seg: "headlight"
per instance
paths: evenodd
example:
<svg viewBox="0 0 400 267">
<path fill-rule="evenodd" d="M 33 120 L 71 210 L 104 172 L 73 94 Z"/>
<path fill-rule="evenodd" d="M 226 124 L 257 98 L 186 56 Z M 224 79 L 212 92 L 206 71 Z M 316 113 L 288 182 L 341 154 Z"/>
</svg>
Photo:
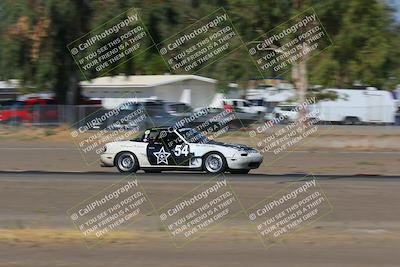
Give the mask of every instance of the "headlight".
<svg viewBox="0 0 400 267">
<path fill-rule="evenodd" d="M 241 147 L 239 148 L 238 149 L 239 152 L 254 153 L 257 153 L 258 151 L 252 148 Z"/>
<path fill-rule="evenodd" d="M 100 151 L 100 153 L 105 153 L 107 150 L 107 146 L 106 145 L 102 147 Z"/>
<path fill-rule="evenodd" d="M 243 151 L 249 154 L 256 153 L 258 153 L 258 151 L 254 149 L 250 148 L 245 149 L 241 150 L 241 153 Z"/>
</svg>

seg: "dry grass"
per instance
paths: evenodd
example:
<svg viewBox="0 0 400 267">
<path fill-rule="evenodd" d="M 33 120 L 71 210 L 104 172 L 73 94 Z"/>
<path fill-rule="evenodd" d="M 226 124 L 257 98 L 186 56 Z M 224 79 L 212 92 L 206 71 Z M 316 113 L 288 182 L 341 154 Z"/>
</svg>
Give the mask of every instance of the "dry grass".
<svg viewBox="0 0 400 267">
<path fill-rule="evenodd" d="M 33 127 L 26 127 L 22 126 L 18 127 L 0 126 L 0 135 L 2 139 L 7 139 L 24 141 L 35 140 L 43 140 L 43 139 L 55 141 L 59 141 L 70 140 L 69 127 L 65 126 L 47 128 Z"/>
<path fill-rule="evenodd" d="M 162 239 L 169 239 L 168 232 L 152 231 L 116 231 L 108 233 L 101 241 L 95 238 L 85 239 L 82 233 L 78 231 L 47 229 L 8 229 L 6 230 L 0 230 L 0 243 L 13 244 L 28 244 L 37 246 L 55 243 L 59 244 L 64 243 L 91 243 L 96 244 L 97 242 L 106 243 L 131 243 L 149 241 L 147 242 L 156 241 Z M 281 239 L 272 239 L 268 241 L 272 243 L 289 240 L 304 242 L 337 241 L 373 240 L 377 241 L 390 240 L 400 240 L 400 233 L 391 231 L 375 232 L 367 232 L 347 231 L 341 230 L 340 232 L 326 229 L 321 229 L 317 227 L 311 227 L 311 228 L 293 232 Z M 204 234 L 204 237 L 216 237 L 223 240 L 238 239 L 242 239 L 249 240 L 258 238 L 255 232 L 248 229 L 238 228 L 223 229 L 218 227 Z"/>
<path fill-rule="evenodd" d="M 297 144 L 290 151 L 300 148 L 310 151 L 326 150 L 355 151 L 400 151 L 400 127 L 392 127 L 388 128 L 377 126 L 367 126 L 341 127 L 334 126 L 330 129 L 324 128 L 320 128 L 316 133 L 312 134 Z M 0 135 L 2 140 L 19 141 L 28 141 L 65 142 L 72 143 L 72 138 L 70 133 L 72 130 L 66 125 L 58 127 L 44 128 L 32 127 L 28 126 L 16 127 L 0 126 Z M 280 129 L 285 126 L 276 126 L 273 130 L 269 129 L 267 133 L 258 134 L 257 137 L 249 138 L 249 129 L 243 129 L 235 131 L 231 131 L 217 138 L 218 141 L 233 143 L 245 144 L 253 147 L 257 147 L 257 143 L 276 130 Z M 87 138 L 96 132 L 90 132 L 80 135 L 79 140 Z"/>
</svg>

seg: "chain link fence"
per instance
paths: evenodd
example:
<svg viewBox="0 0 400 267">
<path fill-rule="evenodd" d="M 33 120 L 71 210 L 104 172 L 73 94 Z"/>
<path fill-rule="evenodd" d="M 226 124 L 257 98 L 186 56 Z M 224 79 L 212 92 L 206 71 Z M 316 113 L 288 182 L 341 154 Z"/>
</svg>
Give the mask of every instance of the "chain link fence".
<svg viewBox="0 0 400 267">
<path fill-rule="evenodd" d="M 98 105 L 33 105 L 29 106 L 23 105 L 12 105 L 0 106 L 0 127 L 9 125 L 14 126 L 34 126 L 38 127 L 66 125 L 74 127 L 83 126 L 97 114 L 102 111 L 106 111 L 102 106 Z M 179 117 L 174 117 L 167 113 L 155 112 L 150 110 L 148 115 L 151 121 L 148 126 L 153 126 L 155 122 L 159 126 L 168 121 L 174 121 L 179 120 Z M 256 122 L 261 123 L 257 118 L 250 118 L 249 114 L 242 113 L 238 113 L 241 120 L 244 124 L 248 125 Z M 337 117 L 332 115 L 339 113 L 335 110 L 325 109 L 323 114 L 320 115 L 326 118 Z M 398 110 L 397 113 L 393 114 L 395 125 L 400 125 L 400 113 Z M 379 111 L 371 109 L 366 116 L 370 116 Z M 110 125 L 115 121 L 111 117 L 104 125 Z M 348 121 L 343 121 L 344 124 L 353 124 Z M 361 120 L 354 124 L 364 124 Z M 171 119 L 173 117 L 176 119 Z"/>
<path fill-rule="evenodd" d="M 27 126 L 51 126 L 70 125 L 72 126 L 84 121 L 90 115 L 102 109 L 102 106 L 86 105 L 33 105 L 29 107 L 16 105 L 10 106 L 0 106 L 0 125 L 7 125 L 18 126 L 22 125 Z"/>
</svg>

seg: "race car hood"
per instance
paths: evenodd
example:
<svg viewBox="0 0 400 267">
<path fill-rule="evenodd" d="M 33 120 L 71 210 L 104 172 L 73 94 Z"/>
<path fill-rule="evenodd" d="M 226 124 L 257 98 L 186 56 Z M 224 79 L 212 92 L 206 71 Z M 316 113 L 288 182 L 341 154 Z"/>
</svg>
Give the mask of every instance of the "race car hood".
<svg viewBox="0 0 400 267">
<path fill-rule="evenodd" d="M 225 143 L 221 142 L 211 141 L 210 144 L 223 146 L 226 147 L 233 148 L 238 150 L 249 151 L 253 151 L 256 150 L 248 146 L 240 144 Z"/>
</svg>

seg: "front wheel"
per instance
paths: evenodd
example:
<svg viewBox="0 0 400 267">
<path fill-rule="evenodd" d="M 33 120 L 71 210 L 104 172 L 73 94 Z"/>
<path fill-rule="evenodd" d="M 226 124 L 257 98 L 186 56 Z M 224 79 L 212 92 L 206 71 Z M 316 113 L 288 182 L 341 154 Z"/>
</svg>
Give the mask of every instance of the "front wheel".
<svg viewBox="0 0 400 267">
<path fill-rule="evenodd" d="M 212 153 L 207 154 L 204 159 L 203 168 L 207 173 L 221 173 L 225 171 L 226 167 L 226 161 L 223 155 L 219 153 L 215 152 L 210 152 Z"/>
<path fill-rule="evenodd" d="M 120 173 L 132 173 L 136 172 L 139 168 L 138 160 L 137 160 L 135 155 L 129 152 L 123 152 L 119 154 L 118 154 L 116 158 L 116 164 L 115 164 Z"/>
</svg>

